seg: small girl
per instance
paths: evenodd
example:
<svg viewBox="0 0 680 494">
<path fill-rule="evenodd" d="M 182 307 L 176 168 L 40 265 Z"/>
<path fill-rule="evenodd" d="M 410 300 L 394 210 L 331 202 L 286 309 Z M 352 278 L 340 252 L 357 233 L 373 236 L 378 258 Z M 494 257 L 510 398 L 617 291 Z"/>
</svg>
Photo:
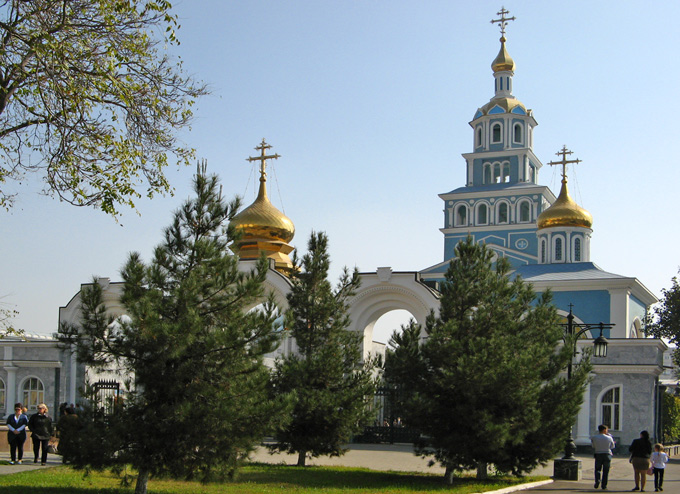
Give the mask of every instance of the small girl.
<svg viewBox="0 0 680 494">
<path fill-rule="evenodd" d="M 663 444 L 658 443 L 654 445 L 654 451 L 651 456 L 651 462 L 653 467 L 655 491 L 663 491 L 663 482 L 665 467 L 665 465 L 668 461 L 668 457 L 664 450 Z"/>
</svg>

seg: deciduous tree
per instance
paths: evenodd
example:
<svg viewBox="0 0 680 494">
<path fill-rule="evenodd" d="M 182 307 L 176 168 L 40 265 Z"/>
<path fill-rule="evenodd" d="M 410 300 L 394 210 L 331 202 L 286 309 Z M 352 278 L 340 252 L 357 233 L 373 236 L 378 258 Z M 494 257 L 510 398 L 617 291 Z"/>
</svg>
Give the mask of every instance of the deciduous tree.
<svg viewBox="0 0 680 494">
<path fill-rule="evenodd" d="M 680 343 L 680 285 L 677 277 L 673 277 L 671 288 L 662 290 L 662 298 L 660 302 L 648 316 L 645 326 L 645 330 L 647 334 L 658 338 L 664 338 L 668 339 L 670 343 L 676 346 Z M 676 349 L 673 353 L 673 360 L 676 365 L 680 365 L 680 354 Z"/>
<path fill-rule="evenodd" d="M 449 479 L 456 470 L 479 468 L 477 473 L 484 476 L 487 464 L 493 464 L 498 471 L 521 474 L 550 459 L 561 449 L 580 406 L 590 366 L 587 355 L 568 381 L 560 375 L 571 358 L 573 345 L 559 346 L 563 335 L 549 292 L 537 298 L 532 288 L 519 277 L 510 278 L 510 264 L 503 258 L 494 259 L 493 251 L 469 238 L 458 244 L 441 288 L 441 307 L 438 317 L 431 313 L 422 336 L 420 326 L 412 323 L 393 336 L 386 359 L 385 375 L 388 383 L 404 387 L 406 399 L 403 403 L 405 421 L 421 431 L 422 437 L 417 450 L 422 456 L 432 456 L 447 468 Z"/>
<path fill-rule="evenodd" d="M 149 265 L 133 252 L 122 270 L 124 285 L 121 301 L 128 316 L 112 321 L 102 300 L 102 289 L 96 282 L 81 292 L 82 324 L 75 326 L 62 326 L 59 337 L 63 343 L 76 345 L 79 361 L 97 369 L 116 367 L 131 378 L 131 390 L 123 404 L 117 403 L 113 414 L 107 416 L 96 401 L 81 419 L 84 428 L 66 461 L 79 468 L 123 467 L 129 463 L 139 472 L 136 492 L 144 493 L 149 476 L 164 475 L 180 478 L 207 480 L 232 475 L 251 450 L 286 414 L 281 400 L 272 399 L 269 394 L 270 371 L 263 365 L 263 356 L 274 349 L 278 342 L 278 333 L 274 328 L 274 307 L 268 302 L 262 310 L 248 310 L 264 297 L 263 284 L 268 267 L 264 257 L 252 271 L 243 272 L 228 247 L 235 233 L 227 225 L 239 206 L 239 202 L 224 203 L 216 176 L 207 176 L 203 167 L 195 178 L 196 196 L 179 209 Z"/>
<path fill-rule="evenodd" d="M 99 207 L 108 214 L 117 215 L 122 204 L 133 207 L 136 198 L 172 191 L 163 170 L 171 161 L 187 165 L 194 151 L 176 140 L 175 133 L 190 123 L 195 98 L 206 93 L 206 88 L 183 74 L 180 63 L 172 60 L 165 51 L 165 45 L 176 43 L 177 18 L 171 13 L 171 3 L 165 0 L 5 0 L 0 3 L 0 206 L 11 207 L 17 190 L 12 187 L 28 174 L 39 176 L 44 183 L 43 191 L 75 205 Z"/>
</svg>

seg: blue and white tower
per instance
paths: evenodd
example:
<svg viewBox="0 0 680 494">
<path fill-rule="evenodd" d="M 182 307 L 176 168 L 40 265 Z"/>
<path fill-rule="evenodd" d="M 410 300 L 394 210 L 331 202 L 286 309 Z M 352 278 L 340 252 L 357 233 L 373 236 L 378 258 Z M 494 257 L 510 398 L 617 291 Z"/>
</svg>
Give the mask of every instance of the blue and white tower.
<svg viewBox="0 0 680 494">
<path fill-rule="evenodd" d="M 507 11 L 503 9 L 499 12 L 500 18 L 490 22 L 499 24 L 501 29 L 500 50 L 491 65 L 494 77 L 494 94 L 490 101 L 477 110 L 470 124 L 473 130 L 473 151 L 462 155 L 465 160 L 467 178 L 465 186 L 440 195 L 445 204 L 444 235 L 444 262 L 422 271 L 423 279 L 440 279 L 455 251 L 455 245 L 470 234 L 475 241 L 487 243 L 500 257 L 507 257 L 513 267 L 539 263 L 536 219 L 556 200 L 549 187 L 538 185 L 538 173 L 543 165 L 533 151 L 533 130 L 537 123 L 531 111 L 513 95 L 513 79 L 515 63 L 507 51 L 505 32 L 507 22 L 515 19 L 506 17 Z"/>
</svg>

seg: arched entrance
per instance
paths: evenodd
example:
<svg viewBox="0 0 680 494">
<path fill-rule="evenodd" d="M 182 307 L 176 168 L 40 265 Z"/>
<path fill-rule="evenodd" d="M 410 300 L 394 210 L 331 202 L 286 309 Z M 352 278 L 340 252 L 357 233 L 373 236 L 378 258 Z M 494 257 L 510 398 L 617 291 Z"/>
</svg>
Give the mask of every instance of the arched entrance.
<svg viewBox="0 0 680 494">
<path fill-rule="evenodd" d="M 363 334 L 363 352 L 364 358 L 371 351 L 374 335 L 375 324 L 382 316 L 391 311 L 398 310 L 408 311 L 418 323 L 424 325 L 427 316 L 431 310 L 438 312 L 439 308 L 438 293 L 422 283 L 417 272 L 394 272 L 388 267 L 379 268 L 373 273 L 361 273 L 361 285 L 355 296 L 350 300 L 350 315 L 352 322 L 351 330 L 358 331 Z"/>
</svg>

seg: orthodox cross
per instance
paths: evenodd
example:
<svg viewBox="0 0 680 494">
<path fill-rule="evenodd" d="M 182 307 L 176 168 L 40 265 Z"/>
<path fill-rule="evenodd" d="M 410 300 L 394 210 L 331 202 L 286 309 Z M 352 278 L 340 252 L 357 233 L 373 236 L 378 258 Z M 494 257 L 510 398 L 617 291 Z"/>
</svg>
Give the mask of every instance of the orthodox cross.
<svg viewBox="0 0 680 494">
<path fill-rule="evenodd" d="M 260 180 L 262 181 L 266 180 L 266 159 L 277 159 L 281 156 L 277 154 L 271 155 L 266 155 L 266 150 L 271 148 L 272 146 L 267 144 L 264 138 L 263 139 L 259 146 L 258 146 L 253 149 L 260 151 L 260 156 L 252 157 L 248 157 L 246 160 L 250 162 L 256 161 L 260 161 L 260 171 L 261 175 Z"/>
<path fill-rule="evenodd" d="M 566 182 L 566 168 L 567 164 L 576 164 L 582 162 L 579 159 L 567 160 L 567 155 L 573 154 L 573 152 L 568 150 L 567 149 L 565 144 L 562 149 L 555 154 L 558 156 L 562 155 L 562 159 L 560 161 L 550 162 L 547 164 L 552 166 L 561 165 L 562 167 L 562 180 Z"/>
<path fill-rule="evenodd" d="M 500 19 L 491 20 L 490 23 L 499 23 L 501 32 L 503 38 L 505 34 L 505 29 L 507 25 L 508 21 L 513 21 L 517 18 L 513 17 L 505 17 L 510 12 L 502 7 L 500 11 L 496 14 L 500 16 Z"/>
</svg>

